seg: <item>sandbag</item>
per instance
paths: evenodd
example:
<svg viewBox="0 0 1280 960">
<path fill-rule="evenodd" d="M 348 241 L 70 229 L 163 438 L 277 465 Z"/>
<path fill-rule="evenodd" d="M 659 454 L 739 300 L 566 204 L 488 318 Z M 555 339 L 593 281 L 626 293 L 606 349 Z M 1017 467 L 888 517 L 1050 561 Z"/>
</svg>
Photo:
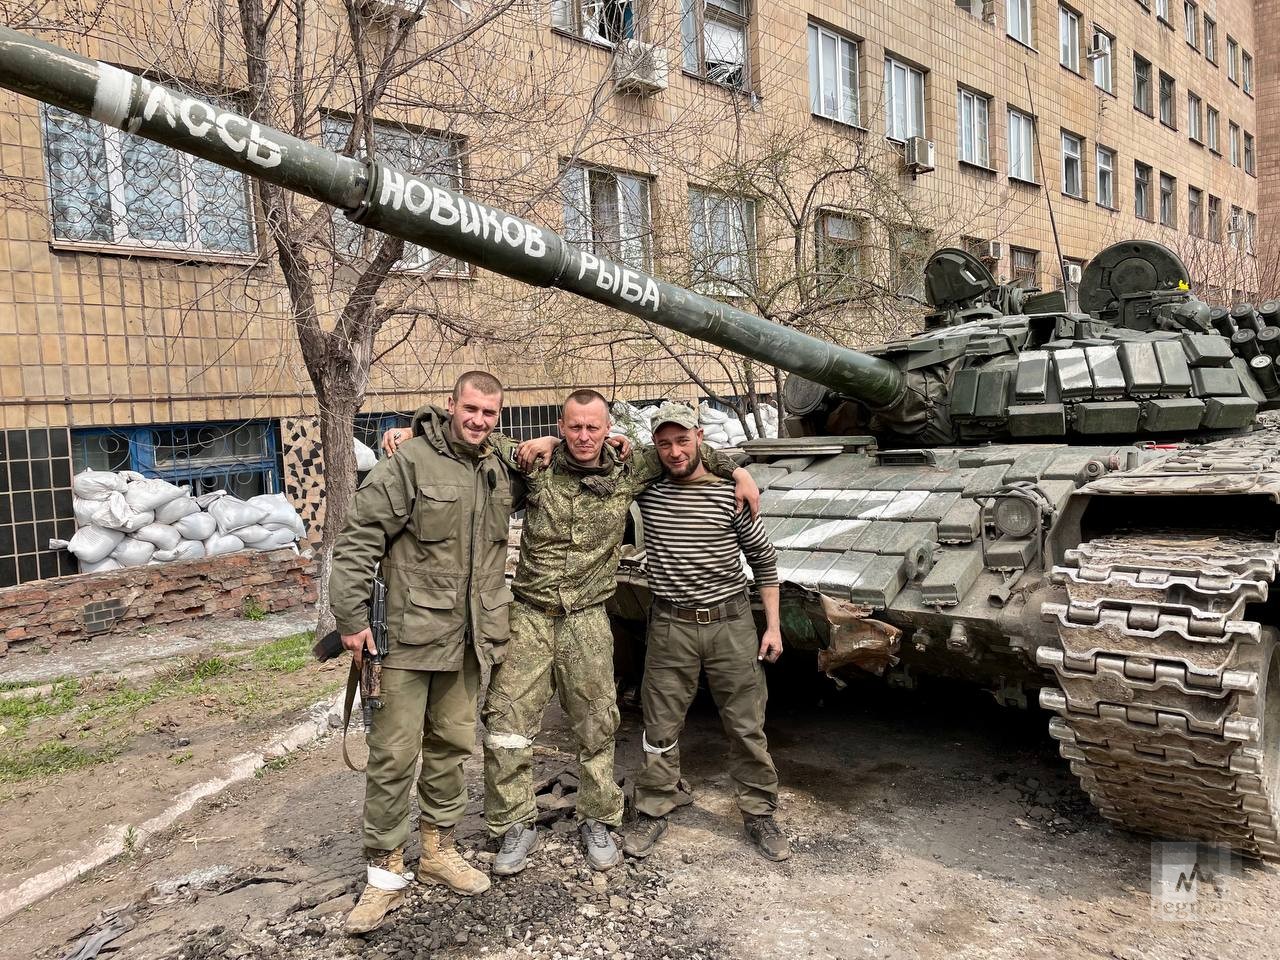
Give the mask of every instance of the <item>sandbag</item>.
<svg viewBox="0 0 1280 960">
<path fill-rule="evenodd" d="M 295 532 L 296 536 L 300 537 L 305 534 L 305 526 L 303 521 L 287 498 L 283 493 L 267 495 L 260 495 L 251 498 L 247 501 L 250 505 L 266 509 L 268 513 L 259 523 L 269 527 L 286 526 Z"/>
<path fill-rule="evenodd" d="M 127 485 L 126 480 L 111 471 L 96 471 L 92 469 L 86 469 L 72 478 L 73 493 L 79 498 L 87 500 L 105 500 L 113 493 L 123 493 Z"/>
<path fill-rule="evenodd" d="M 111 554 L 124 538 L 124 532 L 94 526 L 79 528 L 69 542 L 65 542 L 65 548 L 74 554 L 81 563 L 95 563 L 104 559 Z M 64 541 L 50 541 L 51 549 L 58 549 L 52 545 L 56 542 L 61 546 Z"/>
<path fill-rule="evenodd" d="M 165 550 L 174 549 L 182 539 L 184 535 L 172 525 L 155 522 L 142 527 L 131 536 L 135 539 L 150 543 L 156 548 Z"/>
<path fill-rule="evenodd" d="M 154 544 L 147 541 L 137 539 L 133 537 L 125 537 L 112 553 L 111 557 L 119 562 L 122 567 L 129 567 L 145 565 L 149 562 L 153 554 L 157 552 Z"/>
<path fill-rule="evenodd" d="M 211 505 L 219 499 L 227 496 L 226 490 L 218 490 L 195 497 L 198 506 L 204 510 L 208 510 Z"/>
<path fill-rule="evenodd" d="M 183 517 L 172 526 L 182 539 L 203 541 L 213 534 L 218 527 L 215 518 L 208 513 L 196 512 L 196 513 Z"/>
<path fill-rule="evenodd" d="M 73 496 L 73 511 L 76 521 L 77 527 L 82 527 L 94 525 L 97 512 L 102 508 L 104 501 L 98 500 L 85 499 Z"/>
<path fill-rule="evenodd" d="M 92 562 L 80 560 L 78 565 L 80 573 L 90 573 L 121 569 L 122 566 L 119 561 L 109 556 L 101 560 Z"/>
<path fill-rule="evenodd" d="M 130 483 L 147 479 L 144 475 L 138 472 L 130 470 L 117 471 L 117 475 L 126 481 L 126 483 Z"/>
<path fill-rule="evenodd" d="M 162 562 L 169 562 L 181 560 L 190 560 L 203 558 L 206 554 L 204 545 L 201 541 L 182 540 L 177 547 L 172 550 L 160 551 L 155 551 L 154 558 Z"/>
<path fill-rule="evenodd" d="M 699 405 L 698 410 L 699 422 L 704 428 L 712 424 L 722 424 L 728 422 L 731 418 L 736 419 L 733 414 L 723 412 L 712 407 L 705 401 Z"/>
<path fill-rule="evenodd" d="M 184 495 L 183 489 L 160 478 L 152 478 L 139 480 L 128 483 L 125 492 L 125 497 L 130 506 L 139 511 L 154 511 Z"/>
<path fill-rule="evenodd" d="M 355 453 L 356 467 L 357 471 L 362 472 L 370 470 L 377 464 L 377 455 L 371 448 L 364 444 L 358 438 L 353 438 Z"/>
<path fill-rule="evenodd" d="M 206 553 L 209 557 L 232 553 L 245 549 L 245 544 L 239 537 L 233 534 L 224 535 L 215 532 L 204 541 Z"/>
<path fill-rule="evenodd" d="M 184 517 L 200 512 L 201 508 L 195 498 L 185 495 L 174 499 L 156 510 L 156 523 L 173 524 Z"/>
<path fill-rule="evenodd" d="M 273 531 L 259 524 L 254 524 L 249 526 L 238 529 L 235 533 L 236 536 L 249 546 L 266 539 L 272 535 Z"/>
<path fill-rule="evenodd" d="M 269 531 L 267 537 L 252 543 L 246 542 L 246 546 L 255 550 L 263 551 L 279 549 L 293 545 L 296 539 L 292 531 L 286 528 Z"/>
<path fill-rule="evenodd" d="M 94 516 L 95 525 L 125 532 L 135 532 L 155 520 L 153 511 L 139 511 L 129 505 L 124 493 L 111 493 Z"/>
<path fill-rule="evenodd" d="M 218 531 L 224 534 L 234 532 L 259 523 L 266 518 L 269 510 L 263 507 L 251 504 L 232 496 L 222 496 L 207 507 L 208 513 L 214 517 L 217 523 Z"/>
</svg>

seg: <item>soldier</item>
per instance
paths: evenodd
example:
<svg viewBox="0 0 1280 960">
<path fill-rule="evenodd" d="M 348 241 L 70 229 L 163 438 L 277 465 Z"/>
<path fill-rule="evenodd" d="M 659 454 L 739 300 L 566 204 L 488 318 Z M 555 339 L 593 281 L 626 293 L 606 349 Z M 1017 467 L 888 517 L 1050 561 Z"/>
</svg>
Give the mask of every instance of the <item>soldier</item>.
<svg viewBox="0 0 1280 960">
<path fill-rule="evenodd" d="M 444 410 L 429 405 L 415 414 L 415 437 L 402 445 L 398 456 L 379 462 L 358 489 L 348 522 L 335 545 L 329 599 L 344 645 L 358 661 L 366 649 L 374 650 L 368 623 L 368 601 L 375 565 L 380 562 L 387 585 L 388 650 L 382 676 L 383 708 L 375 713 L 369 741 L 363 827 L 368 883 L 345 925 L 350 934 L 374 930 L 403 899 L 404 849 L 410 830 L 410 786 L 420 752 L 423 766 L 417 781 L 422 849 L 416 876 L 421 883 L 440 883 L 465 896 L 487 890 L 490 879 L 461 859 L 452 836 L 467 803 L 462 763 L 473 749 L 481 659 L 491 663 L 501 659 L 509 633 L 509 593 L 504 576 L 513 495 L 509 472 L 488 441 L 501 409 L 502 385 L 488 373 L 473 371 L 460 376 Z"/>
<path fill-rule="evenodd" d="M 774 818 L 779 784 L 763 730 L 767 692 L 760 661 L 774 662 L 782 652 L 776 555 L 760 520 L 740 511 L 729 488 L 707 472 L 695 454 L 704 437 L 695 411 L 680 404 L 665 404 L 652 417 L 654 441 L 667 477 L 643 491 L 638 500 L 644 525 L 648 584 L 653 595 L 641 696 L 644 716 L 643 765 L 636 781 L 637 824 L 625 837 L 624 852 L 635 857 L 647 857 L 666 829 L 671 810 L 692 800 L 680 781 L 678 740 L 701 673 L 704 669 L 729 742 L 729 765 L 746 832 L 762 855 L 776 862 L 790 857 L 790 847 Z M 744 553 L 763 603 L 766 623 L 763 638 L 757 636 L 741 560 Z"/>
<path fill-rule="evenodd" d="M 549 437 L 523 445 L 519 459 L 514 445 L 495 438 L 511 465 L 550 457 L 550 468 L 527 476 L 528 496 L 519 563 L 513 584 L 512 633 L 506 660 L 492 673 L 485 705 L 485 814 L 490 835 L 501 840 L 492 873 L 507 876 L 521 872 L 539 841 L 532 778 L 532 749 L 548 700 L 556 692 L 578 741 L 581 776 L 576 809 L 590 866 L 606 871 L 622 858 L 607 828 L 620 825 L 624 801 L 614 779 L 614 736 L 619 720 L 613 678 L 613 643 L 604 604 L 616 588 L 616 570 L 630 502 L 646 485 L 662 476 L 662 467 L 651 447 L 641 449 L 623 463 L 607 443 L 610 416 L 606 399 L 594 390 L 578 390 L 566 398 L 559 423 L 564 445 Z M 759 492 L 748 472 L 708 447 L 699 452 L 716 474 L 739 482 L 735 492 L 756 507 Z M 393 448 L 399 435 L 388 432 L 383 446 Z"/>
</svg>

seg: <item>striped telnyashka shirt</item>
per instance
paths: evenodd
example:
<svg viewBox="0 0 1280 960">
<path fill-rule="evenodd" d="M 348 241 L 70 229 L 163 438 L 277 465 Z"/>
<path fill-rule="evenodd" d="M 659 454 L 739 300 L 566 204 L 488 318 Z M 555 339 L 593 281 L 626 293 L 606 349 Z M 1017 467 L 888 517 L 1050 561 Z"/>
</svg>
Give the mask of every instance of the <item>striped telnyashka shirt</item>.
<svg viewBox="0 0 1280 960">
<path fill-rule="evenodd" d="M 745 590 L 747 581 L 742 562 L 743 554 L 752 570 L 756 587 L 777 586 L 776 553 L 759 518 L 751 519 L 749 509 L 735 514 L 735 485 L 710 475 L 684 484 L 664 478 L 645 489 L 638 498 L 643 524 L 648 584 L 655 594 L 678 605 L 689 607 L 709 607 Z"/>
</svg>

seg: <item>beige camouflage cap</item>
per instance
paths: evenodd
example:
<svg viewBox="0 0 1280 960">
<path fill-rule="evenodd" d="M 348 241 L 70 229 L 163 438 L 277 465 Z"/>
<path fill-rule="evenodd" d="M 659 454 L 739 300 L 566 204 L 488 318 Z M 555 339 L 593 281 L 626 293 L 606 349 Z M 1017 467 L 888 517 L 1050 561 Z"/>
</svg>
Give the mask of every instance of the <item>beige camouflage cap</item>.
<svg viewBox="0 0 1280 960">
<path fill-rule="evenodd" d="M 677 402 L 668 402 L 661 405 L 659 409 L 651 416 L 651 430 L 656 432 L 661 426 L 667 423 L 673 423 L 687 429 L 698 429 L 698 412 L 687 405 Z"/>
</svg>

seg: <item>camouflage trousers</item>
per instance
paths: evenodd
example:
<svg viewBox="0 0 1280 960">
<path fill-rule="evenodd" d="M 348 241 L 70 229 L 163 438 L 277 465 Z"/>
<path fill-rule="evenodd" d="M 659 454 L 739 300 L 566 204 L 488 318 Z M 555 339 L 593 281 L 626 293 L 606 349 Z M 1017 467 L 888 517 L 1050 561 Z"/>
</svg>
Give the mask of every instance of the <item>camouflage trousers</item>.
<svg viewBox="0 0 1280 960">
<path fill-rule="evenodd" d="M 493 669 L 484 710 L 485 818 L 491 836 L 502 836 L 513 824 L 534 824 L 536 813 L 532 776 L 533 742 L 541 728 L 544 710 L 555 692 L 577 739 L 581 770 L 577 806 L 578 817 L 595 819 L 616 827 L 621 821 L 624 798 L 614 779 L 614 737 L 620 720 L 614 685 L 612 635 L 603 603 L 561 616 L 552 616 L 517 599 L 511 605 L 511 636 L 504 661 Z"/>
</svg>

